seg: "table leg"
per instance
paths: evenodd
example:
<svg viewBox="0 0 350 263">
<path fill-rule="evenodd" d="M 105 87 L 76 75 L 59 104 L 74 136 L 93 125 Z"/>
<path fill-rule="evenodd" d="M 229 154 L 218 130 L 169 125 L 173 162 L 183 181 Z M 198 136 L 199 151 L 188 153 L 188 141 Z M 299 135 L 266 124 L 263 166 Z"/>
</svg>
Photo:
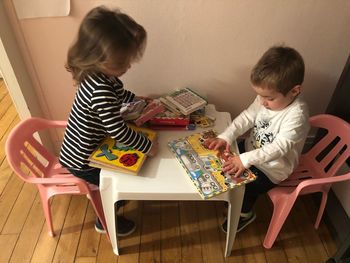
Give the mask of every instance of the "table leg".
<svg viewBox="0 0 350 263">
<path fill-rule="evenodd" d="M 101 196 L 106 222 L 109 235 L 113 251 L 116 255 L 119 255 L 118 242 L 117 234 L 116 213 L 114 206 L 115 201 L 114 203 L 113 197 L 115 193 L 114 194 L 113 188 L 111 183 L 108 187 L 104 188 L 101 192 Z"/>
<path fill-rule="evenodd" d="M 245 188 L 245 186 L 244 185 L 231 190 L 230 189 L 228 206 L 227 221 L 227 229 L 226 240 L 225 257 L 226 257 L 230 256 L 235 238 L 241 210 Z"/>
</svg>

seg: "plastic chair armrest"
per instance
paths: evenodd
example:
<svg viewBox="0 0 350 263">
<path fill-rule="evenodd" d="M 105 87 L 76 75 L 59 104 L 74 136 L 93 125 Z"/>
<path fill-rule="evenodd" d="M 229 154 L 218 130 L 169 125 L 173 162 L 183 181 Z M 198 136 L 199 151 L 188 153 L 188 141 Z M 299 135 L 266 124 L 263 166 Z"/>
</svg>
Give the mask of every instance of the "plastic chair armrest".
<svg viewBox="0 0 350 263">
<path fill-rule="evenodd" d="M 324 184 L 331 184 L 348 180 L 350 180 L 350 172 L 342 175 L 338 175 L 331 177 L 322 178 L 312 179 L 308 179 L 304 181 L 303 181 L 298 185 L 296 189 L 296 193 L 298 193 L 303 189 L 307 187 L 312 186 Z"/>
</svg>

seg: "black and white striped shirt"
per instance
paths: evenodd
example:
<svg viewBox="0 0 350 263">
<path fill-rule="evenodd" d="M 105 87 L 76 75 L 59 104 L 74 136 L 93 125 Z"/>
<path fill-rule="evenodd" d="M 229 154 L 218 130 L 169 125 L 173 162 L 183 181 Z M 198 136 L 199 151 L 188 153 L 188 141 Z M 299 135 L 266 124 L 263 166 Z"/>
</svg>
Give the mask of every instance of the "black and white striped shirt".
<svg viewBox="0 0 350 263">
<path fill-rule="evenodd" d="M 108 135 L 120 142 L 146 153 L 150 150 L 152 144 L 150 140 L 127 126 L 121 116 L 120 111 L 122 103 L 132 101 L 135 95 L 131 92 L 124 89 L 123 84 L 118 78 L 113 77 L 109 77 L 101 73 L 89 76 L 80 83 L 75 98 L 71 111 L 60 152 L 60 163 L 65 167 L 80 170 L 90 169 L 88 158 L 104 138 Z"/>
</svg>

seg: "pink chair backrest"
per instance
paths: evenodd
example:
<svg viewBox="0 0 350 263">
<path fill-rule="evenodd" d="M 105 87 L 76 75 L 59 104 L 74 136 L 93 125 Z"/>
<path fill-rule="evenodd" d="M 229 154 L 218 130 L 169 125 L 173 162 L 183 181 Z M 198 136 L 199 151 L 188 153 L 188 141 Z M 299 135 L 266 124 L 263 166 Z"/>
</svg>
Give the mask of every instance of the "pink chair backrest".
<svg viewBox="0 0 350 263">
<path fill-rule="evenodd" d="M 281 185 L 290 185 L 294 181 L 296 186 L 302 179 L 313 178 L 325 178 L 334 176 L 339 169 L 350 156 L 350 124 L 343 120 L 335 116 L 326 114 L 320 114 L 310 118 L 310 125 L 314 128 L 319 128 L 317 134 L 320 139 L 309 151 L 301 156 L 299 166 L 289 179 L 281 183 Z M 312 168 L 316 173 L 305 168 L 305 167 Z"/>
<path fill-rule="evenodd" d="M 310 118 L 310 123 L 312 127 L 316 127 L 318 128 L 325 129 L 327 133 L 316 144 L 309 152 L 305 154 L 306 161 L 312 162 L 312 165 L 319 171 L 323 171 L 318 175 L 321 177 L 327 177 L 334 176 L 339 169 L 350 156 L 350 124 L 338 117 L 331 115 L 326 114 L 322 114 Z M 318 132 L 322 132 L 322 130 Z"/>
<path fill-rule="evenodd" d="M 6 147 L 7 159 L 10 165 L 17 175 L 21 177 L 24 181 L 31 182 L 34 177 L 49 177 L 52 170 L 57 163 L 57 157 L 48 151 L 34 136 L 36 132 L 45 130 L 49 128 L 66 127 L 66 121 L 53 121 L 37 118 L 30 118 L 19 123 L 11 132 L 6 142 Z M 25 169 L 27 168 L 30 172 L 29 174 Z"/>
</svg>

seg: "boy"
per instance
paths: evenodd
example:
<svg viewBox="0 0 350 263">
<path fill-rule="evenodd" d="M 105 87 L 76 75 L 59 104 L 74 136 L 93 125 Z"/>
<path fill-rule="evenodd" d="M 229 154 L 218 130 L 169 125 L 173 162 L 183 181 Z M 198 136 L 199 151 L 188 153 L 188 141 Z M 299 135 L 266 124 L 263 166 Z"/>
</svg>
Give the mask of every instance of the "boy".
<svg viewBox="0 0 350 263">
<path fill-rule="evenodd" d="M 223 171 L 238 177 L 245 169 L 250 168 L 257 177 L 255 181 L 246 185 L 242 208 L 237 233 L 256 219 L 253 207 L 259 195 L 267 192 L 282 181 L 287 179 L 297 165 L 309 128 L 308 120 L 309 116 L 307 105 L 298 97 L 304 77 L 304 63 L 300 54 L 292 48 L 281 46 L 276 46 L 267 50 L 260 59 L 251 72 L 251 80 L 252 86 L 257 95 L 253 103 L 237 117 L 233 121 L 231 125 L 218 137 L 207 142 L 209 149 L 217 150 L 222 147 L 229 149 L 233 141 L 239 136 L 250 130 L 249 137 L 239 144 L 239 150 L 241 154 L 233 157 L 223 164 Z M 222 225 L 223 232 L 227 232 L 227 220 Z"/>
</svg>

